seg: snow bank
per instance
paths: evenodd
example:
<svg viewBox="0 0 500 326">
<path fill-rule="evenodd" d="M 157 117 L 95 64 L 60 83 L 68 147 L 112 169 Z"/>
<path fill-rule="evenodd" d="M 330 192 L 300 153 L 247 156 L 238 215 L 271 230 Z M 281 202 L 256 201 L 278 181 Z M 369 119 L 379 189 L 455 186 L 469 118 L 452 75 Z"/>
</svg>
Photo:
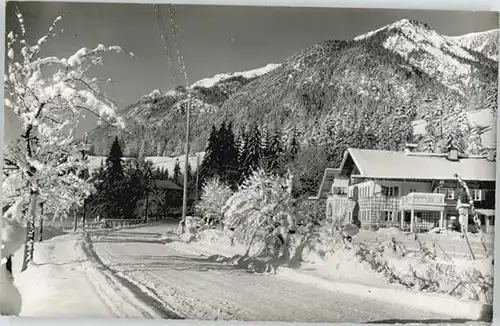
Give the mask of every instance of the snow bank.
<svg viewBox="0 0 500 326">
<path fill-rule="evenodd" d="M 19 273 L 21 267 L 23 254 L 22 249 L 15 253 L 13 262 L 14 272 L 14 282 L 22 295 L 23 303 L 20 316 L 36 317 L 126 317 L 131 318 L 144 317 L 146 313 L 151 316 L 157 316 L 153 310 L 141 302 L 112 275 L 105 274 L 86 251 L 85 242 L 81 233 L 72 233 L 66 235 L 58 236 L 44 242 L 35 244 L 34 261 L 24 273 Z"/>
<path fill-rule="evenodd" d="M 2 256 L 0 262 L 0 315 L 17 315 L 21 312 L 22 300 L 20 293 L 13 281 L 13 276 L 7 269 L 7 260 L 6 258 L 22 248 L 25 240 L 25 234 L 23 225 L 15 219 L 0 217 L 2 220 L 2 228 L 1 232 L 2 244 Z"/>
<path fill-rule="evenodd" d="M 334 282 L 286 268 L 279 271 L 278 277 L 289 280 L 333 291 L 366 297 L 399 305 L 404 305 L 409 306 L 415 309 L 434 312 L 448 315 L 452 318 L 457 319 L 480 320 L 491 321 L 492 309 L 491 305 L 484 305 L 473 301 L 461 300 L 454 298 L 440 295 L 424 293 L 417 293 L 410 291 L 381 288 L 356 284 L 340 282 Z"/>
<path fill-rule="evenodd" d="M 19 273 L 22 263 L 23 251 L 19 250 L 15 255 L 13 264 L 14 268 L 15 283 L 19 289 L 23 299 L 23 303 L 20 315 L 34 317 L 75 317 L 79 316 L 110 317 L 116 316 L 101 299 L 98 293 L 94 290 L 94 286 L 90 281 L 85 271 L 85 258 L 78 248 L 81 237 L 78 233 L 53 238 L 44 242 L 35 244 L 34 261 L 24 273 Z"/>
<path fill-rule="evenodd" d="M 334 236 L 320 236 L 311 241 L 303 248 L 300 263 L 296 265 L 296 272 L 336 283 L 346 282 L 372 288 L 413 293 L 432 293 L 455 301 L 460 299 L 471 300 L 479 304 L 492 304 L 492 294 L 493 265 L 491 259 L 472 260 L 456 259 L 450 262 L 437 257 L 433 260 L 428 258 L 422 248 L 415 251 L 408 250 L 405 245 L 411 241 L 416 242 L 413 235 L 407 234 L 393 227 L 376 231 L 362 231 L 360 237 L 368 241 L 360 245 L 358 237 L 348 248 Z M 247 248 L 243 244 L 231 242 L 231 233 L 227 231 L 213 230 L 205 230 L 198 233 L 195 240 L 189 244 L 176 242 L 166 244 L 175 246 L 180 250 L 202 255 L 209 255 L 210 260 L 262 272 L 281 270 L 277 266 L 287 266 L 283 262 L 264 256 L 245 258 L 241 256 Z M 478 313 L 482 308 L 470 308 L 466 314 Z M 292 252 L 295 248 L 297 241 L 292 246 Z M 455 235 L 449 234 L 448 239 Z M 259 248 L 256 244 L 254 251 Z"/>
</svg>

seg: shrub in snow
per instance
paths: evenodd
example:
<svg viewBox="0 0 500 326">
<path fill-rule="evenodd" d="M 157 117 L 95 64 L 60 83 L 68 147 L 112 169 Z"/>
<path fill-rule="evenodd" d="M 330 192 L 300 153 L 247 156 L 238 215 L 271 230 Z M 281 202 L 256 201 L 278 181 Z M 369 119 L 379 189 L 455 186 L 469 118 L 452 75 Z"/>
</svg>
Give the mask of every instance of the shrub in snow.
<svg viewBox="0 0 500 326">
<path fill-rule="evenodd" d="M 6 73 L 4 77 L 5 89 L 5 105 L 21 122 L 21 138 L 4 150 L 6 182 L 16 185 L 13 199 L 28 196 L 26 211 L 28 233 L 23 270 L 28 267 L 28 262 L 32 260 L 34 247 L 34 226 L 39 201 L 44 201 L 44 212 L 66 217 L 77 206 L 81 206 L 85 198 L 93 188 L 85 177 L 87 162 L 84 156 L 85 148 L 83 142 L 75 139 L 73 133 L 80 119 L 88 115 L 96 116 L 99 122 L 104 122 L 123 128 L 123 121 L 115 115 L 116 105 L 99 89 L 100 79 L 87 77 L 88 72 L 98 65 L 102 65 L 102 55 L 107 52 L 124 52 L 120 47 L 99 45 L 93 49 L 83 48 L 67 58 L 61 58 L 56 56 L 42 57 L 41 50 L 44 44 L 56 36 L 55 27 L 62 17 L 57 17 L 46 33 L 35 43 L 29 45 L 22 14 L 17 12 L 20 34 L 11 31 L 7 35 L 7 44 Z"/>
<path fill-rule="evenodd" d="M 289 256 L 289 247 L 290 231 L 296 229 L 296 218 L 294 211 L 292 193 L 292 185 L 293 177 L 289 172 L 283 177 L 267 173 L 261 169 L 254 172 L 248 177 L 234 194 L 229 198 L 224 208 L 224 217 L 223 221 L 224 227 L 234 231 L 234 236 L 248 244 L 248 247 L 245 255 L 248 255 L 253 243 L 257 237 L 262 245 L 268 244 L 279 239 L 280 243 L 281 253 L 285 258 Z"/>
<path fill-rule="evenodd" d="M 493 268 L 487 270 L 479 268 L 480 264 L 485 264 L 485 262 L 476 261 L 472 264 L 461 266 L 456 263 L 439 261 L 435 259 L 429 259 L 428 253 L 421 251 L 417 257 L 409 255 L 403 245 L 395 240 L 391 240 L 375 247 L 370 247 L 363 244 L 355 246 L 355 251 L 360 261 L 368 263 L 374 272 L 384 275 L 389 282 L 400 284 L 410 289 L 421 291 L 446 294 L 491 304 L 493 297 Z"/>
<path fill-rule="evenodd" d="M 213 224 L 221 222 L 223 215 L 223 208 L 227 202 L 227 200 L 234 194 L 230 187 L 219 179 L 219 176 L 206 181 L 203 186 L 202 191 L 202 195 L 196 207 L 197 210 L 207 224 Z"/>
</svg>

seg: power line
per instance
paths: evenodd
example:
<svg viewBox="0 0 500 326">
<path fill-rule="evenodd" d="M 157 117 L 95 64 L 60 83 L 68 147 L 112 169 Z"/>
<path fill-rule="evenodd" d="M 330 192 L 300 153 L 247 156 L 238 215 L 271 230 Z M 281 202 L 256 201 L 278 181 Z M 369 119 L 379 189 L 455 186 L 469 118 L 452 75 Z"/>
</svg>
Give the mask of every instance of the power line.
<svg viewBox="0 0 500 326">
<path fill-rule="evenodd" d="M 177 73 L 171 57 L 169 42 L 167 35 L 168 35 L 165 29 L 165 25 L 163 19 L 161 11 L 156 3 L 155 5 L 154 3 L 154 9 L 156 16 L 160 33 L 161 38 L 165 51 L 169 65 L 170 71 L 174 80 L 175 85 L 179 85 L 179 83 Z"/>
</svg>

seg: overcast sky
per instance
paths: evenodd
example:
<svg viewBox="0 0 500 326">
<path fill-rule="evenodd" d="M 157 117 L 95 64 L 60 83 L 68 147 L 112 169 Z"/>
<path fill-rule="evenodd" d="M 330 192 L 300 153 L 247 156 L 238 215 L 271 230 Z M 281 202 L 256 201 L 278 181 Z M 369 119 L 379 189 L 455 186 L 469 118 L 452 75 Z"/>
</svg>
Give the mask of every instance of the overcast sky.
<svg viewBox="0 0 500 326">
<path fill-rule="evenodd" d="M 355 9 L 217 6 L 185 6 L 175 5 L 175 12 L 179 30 L 180 45 L 184 55 L 188 76 L 191 82 L 223 72 L 243 71 L 260 67 L 270 63 L 278 63 L 304 48 L 326 39 L 348 39 L 404 18 L 414 19 L 426 22 L 441 34 L 456 35 L 498 28 L 498 15 L 494 13 L 438 11 L 368 10 Z M 68 56 L 83 46 L 92 47 L 100 43 L 107 45 L 119 45 L 136 55 L 136 61 L 120 55 L 107 56 L 99 77 L 111 77 L 116 83 L 105 90 L 121 107 L 132 103 L 142 95 L 158 88 L 172 88 L 173 81 L 162 45 L 158 26 L 152 4 L 129 4 L 37 2 L 8 2 L 6 10 L 7 31 L 11 30 L 15 21 L 13 14 L 14 5 L 18 5 L 24 15 L 29 35 L 36 41 L 50 25 L 54 18 L 60 15 L 65 15 L 59 26 L 64 29 L 64 34 L 46 44 L 43 54 L 54 54 L 60 56 Z M 168 9 L 166 5 L 160 6 L 168 29 Z M 6 120 L 7 138 L 9 138 L 9 113 Z"/>
</svg>

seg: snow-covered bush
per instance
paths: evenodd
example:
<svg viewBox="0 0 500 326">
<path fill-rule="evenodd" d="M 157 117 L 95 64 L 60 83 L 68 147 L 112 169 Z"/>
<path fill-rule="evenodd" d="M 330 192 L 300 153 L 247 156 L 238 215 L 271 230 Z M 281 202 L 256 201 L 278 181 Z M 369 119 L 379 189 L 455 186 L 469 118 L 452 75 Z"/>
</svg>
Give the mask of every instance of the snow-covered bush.
<svg viewBox="0 0 500 326">
<path fill-rule="evenodd" d="M 452 262 L 443 262 L 428 258 L 428 254 L 424 252 L 416 253 L 416 255 L 410 255 L 401 243 L 391 240 L 374 247 L 361 244 L 355 246 L 355 253 L 360 261 L 368 263 L 374 272 L 382 274 L 389 282 L 400 284 L 410 289 L 419 291 L 446 294 L 491 304 L 493 299 L 493 268 L 489 271 L 479 268 L 480 264 L 488 264 L 488 262 L 475 261 L 476 265 L 472 264 L 461 266 Z"/>
<path fill-rule="evenodd" d="M 289 172 L 283 177 L 267 173 L 261 169 L 253 172 L 243 183 L 239 188 L 228 200 L 224 208 L 224 215 L 223 224 L 225 228 L 234 231 L 234 236 L 248 244 L 247 256 L 254 241 L 258 235 L 259 240 L 263 245 L 277 238 L 282 242 L 282 255 L 287 256 L 290 234 L 290 230 L 295 230 L 296 226 L 296 216 L 294 210 L 292 194 L 292 187 L 293 177 Z"/>
<path fill-rule="evenodd" d="M 200 214 L 207 223 L 220 223 L 223 215 L 223 208 L 229 199 L 233 194 L 233 192 L 229 186 L 223 182 L 217 177 L 210 179 L 203 185 L 201 198 L 196 207 L 197 212 Z"/>
<path fill-rule="evenodd" d="M 85 197 L 89 195 L 92 187 L 84 177 L 87 169 L 87 162 L 83 154 L 86 148 L 84 142 L 75 138 L 73 134 L 80 120 L 88 115 L 97 117 L 99 122 L 105 122 L 114 126 L 123 127 L 123 121 L 115 115 L 116 105 L 98 88 L 103 80 L 87 77 L 88 73 L 103 62 L 102 55 L 107 52 L 120 53 L 124 51 L 118 46 L 105 46 L 101 44 L 92 49 L 82 48 L 72 55 L 66 58 L 54 56 L 45 57 L 41 55 L 41 49 L 48 41 L 57 35 L 55 29 L 62 16 L 57 17 L 46 33 L 35 44 L 29 44 L 22 14 L 18 11 L 16 15 L 19 24 L 20 34 L 11 31 L 7 34 L 6 57 L 6 73 L 4 77 L 5 105 L 21 122 L 20 137 L 14 143 L 4 150 L 4 172 L 7 184 L 20 186 L 8 191 L 17 198 L 28 196 L 25 215 L 29 232 L 26 245 L 24 270 L 33 257 L 34 237 L 34 226 L 39 201 L 44 201 L 44 212 L 65 216 L 74 211 L 75 206 L 82 205 Z M 16 198 L 10 200 L 15 202 Z"/>
</svg>

